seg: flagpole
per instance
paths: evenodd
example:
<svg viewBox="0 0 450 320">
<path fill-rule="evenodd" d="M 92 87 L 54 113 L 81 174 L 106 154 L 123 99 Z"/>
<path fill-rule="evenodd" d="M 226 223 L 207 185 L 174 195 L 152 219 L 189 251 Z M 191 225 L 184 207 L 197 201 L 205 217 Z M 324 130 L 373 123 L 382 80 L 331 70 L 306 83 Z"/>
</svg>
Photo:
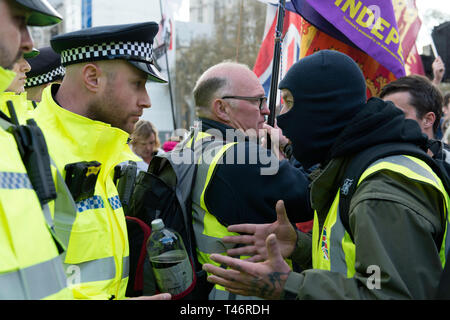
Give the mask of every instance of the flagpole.
<svg viewBox="0 0 450 320">
<path fill-rule="evenodd" d="M 168 58 L 166 41 L 165 40 L 165 36 L 163 40 L 164 44 L 164 52 L 166 63 L 168 79 L 169 90 L 169 94 L 170 98 L 172 115 L 173 125 L 173 131 L 177 129 L 175 113 L 174 106 L 172 90 L 172 86 L 171 83 L 172 83 L 170 75 L 170 70 Z M 161 19 L 163 19 L 163 15 L 162 0 L 159 1 L 160 5 Z M 165 18 L 164 21 L 165 23 Z"/>
<path fill-rule="evenodd" d="M 286 0 L 279 0 L 277 18 L 277 22 L 275 34 L 275 40 L 272 70 L 270 91 L 269 102 L 269 107 L 270 113 L 267 121 L 268 125 L 273 127 L 275 123 L 276 102 L 278 89 L 279 68 L 281 57 L 281 49 L 283 26 L 284 22 L 285 10 L 285 4 Z M 267 148 L 271 150 L 271 142 L 270 135 L 268 135 L 267 140 Z"/>
</svg>

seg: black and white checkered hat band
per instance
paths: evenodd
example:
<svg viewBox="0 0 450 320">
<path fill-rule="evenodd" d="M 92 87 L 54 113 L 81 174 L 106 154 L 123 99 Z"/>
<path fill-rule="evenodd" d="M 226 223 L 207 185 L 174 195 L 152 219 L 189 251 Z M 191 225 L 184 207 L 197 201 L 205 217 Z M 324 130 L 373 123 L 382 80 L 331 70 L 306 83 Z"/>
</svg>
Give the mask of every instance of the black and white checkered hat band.
<svg viewBox="0 0 450 320">
<path fill-rule="evenodd" d="M 52 82 L 59 78 L 63 77 L 65 74 L 65 68 L 61 66 L 57 68 L 56 68 L 49 72 L 35 77 L 28 78 L 26 79 L 25 88 L 33 87 Z"/>
<path fill-rule="evenodd" d="M 115 43 L 113 42 L 108 44 L 104 43 L 100 45 L 85 46 L 62 51 L 61 56 L 62 65 L 65 66 L 86 61 L 91 61 L 100 60 L 103 58 L 118 58 L 123 57 L 127 59 L 132 59 L 145 62 L 152 62 L 152 46 L 150 43 L 142 42 L 121 42 Z"/>
</svg>

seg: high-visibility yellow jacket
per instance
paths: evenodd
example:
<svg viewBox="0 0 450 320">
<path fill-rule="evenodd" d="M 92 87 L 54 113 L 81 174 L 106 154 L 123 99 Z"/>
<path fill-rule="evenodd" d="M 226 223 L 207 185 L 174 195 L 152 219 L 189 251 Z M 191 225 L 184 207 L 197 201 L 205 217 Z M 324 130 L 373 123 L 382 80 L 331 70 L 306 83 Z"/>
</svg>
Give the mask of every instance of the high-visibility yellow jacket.
<svg viewBox="0 0 450 320">
<path fill-rule="evenodd" d="M 127 144 L 128 137 L 127 133 L 102 122 L 92 120 L 64 109 L 55 102 L 52 96 L 53 85 L 44 90 L 42 100 L 34 111 L 33 116 L 44 133 L 48 146 L 50 155 L 65 179 L 65 165 L 85 161 L 97 161 L 102 164 L 95 188 L 95 193 L 91 198 L 77 202 L 77 216 L 64 215 L 56 212 L 54 217 L 56 233 L 67 247 L 64 263 L 69 277 L 75 279 L 73 287 L 74 298 L 85 299 L 124 299 L 128 279 L 129 267 L 129 253 L 127 232 L 124 214 L 113 179 L 114 167 L 121 162 L 128 160 L 137 160 Z"/>
<path fill-rule="evenodd" d="M 355 272 L 355 246 L 349 235 L 343 225 L 338 211 L 340 190 L 338 191 L 324 223 L 323 227 L 319 230 L 318 218 L 316 213 L 313 231 L 312 247 L 313 245 L 312 257 L 313 268 L 344 273 L 350 278 L 354 276 Z M 443 201 L 443 207 L 447 213 L 449 199 L 444 187 L 439 177 L 423 161 L 413 157 L 407 156 L 399 155 L 385 158 L 372 164 L 361 176 L 358 185 L 367 177 L 381 170 L 395 172 L 406 179 L 427 185 L 437 190 L 441 193 Z M 440 249 L 440 257 L 442 265 L 445 266 L 445 240 Z"/>
<path fill-rule="evenodd" d="M 39 200 L 31 184 L 16 145 L 13 135 L 4 130 L 10 126 L 9 122 L 0 119 L 0 147 L 2 155 L 0 165 L 0 299 L 73 299 L 72 291 L 67 287 L 67 282 L 58 248 L 50 230 L 50 222 L 45 219 Z M 0 67 L 0 92 L 6 89 L 14 78 L 15 74 Z"/>
<path fill-rule="evenodd" d="M 22 94 L 17 94 L 13 92 L 2 92 L 0 95 L 0 110 L 10 117 L 10 114 L 6 102 L 8 101 L 12 101 L 14 106 L 15 112 L 20 124 L 25 124 L 27 120 L 30 116 L 31 111 L 34 109 L 31 103 L 27 98 L 27 92 L 20 93 Z"/>
<path fill-rule="evenodd" d="M 197 256 L 198 260 L 201 264 L 210 263 L 218 266 L 219 264 L 209 258 L 212 253 L 219 253 L 223 254 L 235 245 L 225 243 L 220 239 L 226 236 L 237 235 L 237 233 L 229 232 L 226 226 L 221 223 L 208 208 L 206 204 L 205 197 L 206 191 L 213 180 L 217 164 L 224 163 L 224 159 L 227 151 L 232 149 L 237 142 L 225 142 L 219 139 L 214 140 L 208 144 L 210 134 L 205 132 L 199 132 L 195 142 L 202 145 L 203 154 L 198 157 L 198 167 L 195 182 L 192 193 L 192 203 L 193 227 L 197 248 Z M 224 287 L 216 284 L 211 291 L 209 297 L 210 300 L 225 300 L 240 299 L 261 300 L 257 297 L 248 297 L 232 294 L 224 289 Z M 192 140 L 187 144 L 187 148 L 191 146 Z M 246 256 L 241 256 L 240 259 L 246 259 Z M 291 265 L 291 260 L 286 261 Z"/>
<path fill-rule="evenodd" d="M 346 162 L 345 158 L 332 159 L 323 171 L 313 182 L 311 188 L 311 204 L 316 209 L 312 238 L 308 241 L 312 249 L 312 268 L 299 273 L 291 272 L 284 286 L 285 293 L 294 293 L 298 299 L 426 299 L 433 298 L 441 276 L 448 245 L 445 241 L 448 228 L 448 218 L 449 198 L 440 179 L 425 162 L 413 157 L 404 155 L 397 155 L 380 159 L 368 167 L 357 182 L 356 190 L 351 199 L 349 214 L 349 221 L 355 242 L 352 241 L 341 220 L 339 210 L 340 189 L 337 183 L 342 177 L 344 167 Z M 296 251 L 299 252 L 308 247 L 307 237 L 299 238 Z M 305 260 L 294 259 L 298 264 L 307 263 L 307 255 L 298 255 Z"/>
</svg>

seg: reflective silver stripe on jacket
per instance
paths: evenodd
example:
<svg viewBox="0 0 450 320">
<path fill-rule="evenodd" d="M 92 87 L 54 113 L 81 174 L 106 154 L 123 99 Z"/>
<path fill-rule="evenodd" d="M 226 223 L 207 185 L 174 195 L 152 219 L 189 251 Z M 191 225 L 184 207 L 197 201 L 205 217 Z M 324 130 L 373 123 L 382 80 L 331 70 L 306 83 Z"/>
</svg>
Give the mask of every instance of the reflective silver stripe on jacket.
<svg viewBox="0 0 450 320">
<path fill-rule="evenodd" d="M 26 299 L 37 300 L 45 298 L 59 292 L 67 286 L 66 278 L 60 256 L 58 256 L 50 260 L 22 269 L 4 274 L 0 274 L 0 299 L 5 300 L 22 300 Z"/>
<path fill-rule="evenodd" d="M 98 259 L 77 264 L 65 264 L 66 269 L 72 266 L 77 266 L 80 270 L 80 283 L 99 281 L 109 280 L 114 278 L 116 273 L 116 269 L 115 264 L 114 257 L 108 257 L 106 258 Z"/>
<path fill-rule="evenodd" d="M 400 155 L 396 156 L 392 156 L 380 159 L 376 161 L 368 167 L 370 168 L 382 162 L 386 162 L 398 165 L 405 167 L 419 175 L 431 180 L 437 184 L 439 184 L 438 183 L 434 176 L 427 170 L 419 164 L 407 157 L 403 155 Z"/>
<path fill-rule="evenodd" d="M 57 197 L 54 203 L 54 215 L 53 219 L 54 225 L 54 229 L 58 239 L 60 240 L 65 247 L 67 249 L 73 224 L 76 218 L 77 212 L 76 205 L 70 192 L 61 174 L 57 168 L 56 164 L 51 160 L 52 166 L 56 168 L 57 173 L 55 186 L 57 191 Z"/>
<path fill-rule="evenodd" d="M 116 269 L 115 260 L 113 256 L 104 258 L 98 259 L 77 264 L 64 264 L 66 269 L 68 273 L 72 273 L 73 266 L 77 266 L 79 268 L 80 276 L 80 282 L 82 283 L 98 281 L 104 281 L 114 279 L 116 275 Z M 123 262 L 122 280 L 129 276 L 129 256 L 123 257 L 122 264 Z"/>
<path fill-rule="evenodd" d="M 127 257 L 123 257 L 123 266 L 122 279 L 124 279 L 128 277 L 129 276 L 129 272 L 130 266 L 129 256 L 125 256 Z"/>
<path fill-rule="evenodd" d="M 330 237 L 330 243 L 329 247 L 330 251 L 329 257 L 330 261 L 330 271 L 337 272 L 342 274 L 347 275 L 347 266 L 345 258 L 345 253 L 342 249 L 342 240 L 345 235 L 345 229 L 340 218 L 339 209 L 339 205 L 335 224 L 332 227 L 332 231 Z M 338 250 L 333 250 L 335 248 L 341 248 Z"/>
</svg>

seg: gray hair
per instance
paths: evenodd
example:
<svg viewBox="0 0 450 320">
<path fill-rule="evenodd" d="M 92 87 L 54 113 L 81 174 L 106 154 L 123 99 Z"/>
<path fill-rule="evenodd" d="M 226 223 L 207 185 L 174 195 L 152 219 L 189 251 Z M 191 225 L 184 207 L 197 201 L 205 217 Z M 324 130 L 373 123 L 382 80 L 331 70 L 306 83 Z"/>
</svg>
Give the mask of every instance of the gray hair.
<svg viewBox="0 0 450 320">
<path fill-rule="evenodd" d="M 228 76 L 230 69 L 237 68 L 244 68 L 250 70 L 250 69 L 247 65 L 230 61 L 225 61 L 211 67 L 202 74 L 198 80 L 193 90 L 194 100 L 196 108 L 196 112 L 197 116 L 207 116 L 211 114 L 210 106 L 214 99 L 220 97 L 229 89 L 232 84 Z"/>
</svg>

